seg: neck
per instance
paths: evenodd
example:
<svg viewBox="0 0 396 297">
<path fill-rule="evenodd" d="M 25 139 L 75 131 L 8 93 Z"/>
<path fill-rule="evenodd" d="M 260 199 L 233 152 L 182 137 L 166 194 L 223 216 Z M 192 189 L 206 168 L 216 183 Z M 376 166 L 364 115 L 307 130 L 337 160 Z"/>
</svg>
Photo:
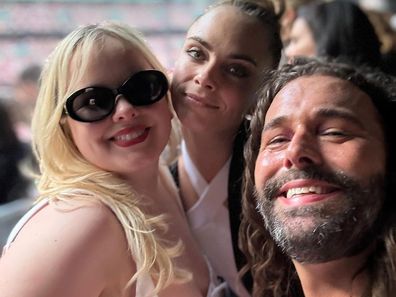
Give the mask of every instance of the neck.
<svg viewBox="0 0 396 297">
<path fill-rule="evenodd" d="M 352 257 L 344 258 L 324 263 L 316 264 L 305 264 L 294 261 L 293 262 L 301 282 L 305 297 L 325 297 L 329 296 L 336 297 L 361 297 L 366 290 L 369 283 L 369 280 L 367 272 L 364 267 L 369 251 L 366 251 L 358 255 Z"/>
<path fill-rule="evenodd" d="M 186 144 L 186 147 L 190 157 L 200 173 L 204 177 L 207 182 L 211 181 L 225 164 L 232 154 L 235 136 L 237 132 L 228 135 L 224 133 L 223 135 L 204 133 L 197 133 L 183 129 L 182 131 L 184 140 Z"/>
<path fill-rule="evenodd" d="M 157 195 L 160 184 L 159 164 L 157 161 L 152 164 L 148 164 L 143 170 L 138 170 L 134 172 L 128 174 L 126 178 L 128 182 L 134 191 L 141 195 L 152 197 L 160 197 Z"/>
</svg>

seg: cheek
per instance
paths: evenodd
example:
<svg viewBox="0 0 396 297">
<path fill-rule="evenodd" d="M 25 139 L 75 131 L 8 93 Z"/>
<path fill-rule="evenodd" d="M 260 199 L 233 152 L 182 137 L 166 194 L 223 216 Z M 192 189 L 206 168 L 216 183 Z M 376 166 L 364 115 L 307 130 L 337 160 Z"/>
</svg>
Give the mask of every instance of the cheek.
<svg viewBox="0 0 396 297">
<path fill-rule="evenodd" d="M 174 68 L 171 75 L 170 83 L 171 83 L 170 87 L 171 91 L 175 90 L 176 89 L 178 84 L 179 84 L 179 72 L 178 68 Z"/>
<path fill-rule="evenodd" d="M 92 147 L 92 144 L 96 143 L 95 139 L 100 137 L 99 134 L 99 130 L 103 130 L 99 127 L 87 126 L 80 124 L 76 124 L 70 121 L 69 122 L 69 127 L 70 133 L 74 143 L 78 150 L 84 157 L 88 159 L 86 155 L 90 155 L 90 151 Z"/>
<path fill-rule="evenodd" d="M 159 126 L 164 132 L 169 130 L 170 133 L 171 125 L 171 121 L 173 117 L 173 113 L 171 111 L 171 107 L 169 106 L 169 102 L 165 100 L 164 100 L 160 102 L 162 104 L 159 104 L 154 112 L 157 114 L 156 118 L 158 119 L 159 125 Z"/>
<path fill-rule="evenodd" d="M 68 128 L 68 135 L 69 133 L 74 143 L 77 147 L 79 146 L 80 132 L 80 131 L 76 125 L 74 125 L 74 122 L 68 119 L 67 124 Z"/>
<path fill-rule="evenodd" d="M 270 153 L 265 151 L 261 151 L 258 156 L 255 165 L 255 173 L 254 171 L 255 179 L 255 183 L 258 188 L 262 188 L 267 181 L 269 179 L 276 175 L 277 173 L 282 167 L 284 157 L 282 152 Z"/>
<path fill-rule="evenodd" d="M 183 96 L 184 92 L 185 92 L 186 84 L 190 79 L 188 73 L 182 69 L 187 67 L 188 66 L 182 67 L 179 66 L 173 70 L 172 75 L 170 87 L 170 90 L 172 101 L 174 105 L 179 103 L 181 96 Z"/>
<path fill-rule="evenodd" d="M 172 109 L 171 104 L 165 97 L 160 103 L 156 112 L 158 113 L 160 117 L 164 119 L 164 121 L 170 122 L 173 117 L 173 114 L 171 110 Z"/>
<path fill-rule="evenodd" d="M 381 144 L 369 143 L 366 142 L 362 143 L 356 143 L 350 144 L 346 143 L 343 147 L 339 147 L 336 149 L 326 149 L 323 155 L 327 156 L 327 164 L 340 170 L 353 177 L 359 178 L 370 177 L 370 176 L 385 172 L 385 150 Z"/>
<path fill-rule="evenodd" d="M 90 135 L 93 135 L 90 133 L 86 133 L 88 132 L 82 129 L 75 129 L 71 128 L 71 132 L 73 141 L 79 152 L 85 157 L 85 152 L 87 149 L 89 140 L 88 142 L 87 139 L 88 141 Z"/>
<path fill-rule="evenodd" d="M 179 57 L 175 64 L 175 66 L 172 72 L 172 85 L 176 85 L 176 86 L 186 79 L 184 77 L 188 77 L 194 67 L 189 63 L 187 59 L 183 57 Z"/>
<path fill-rule="evenodd" d="M 170 112 L 166 112 L 168 113 L 164 114 L 163 120 L 161 125 L 162 127 L 163 132 L 166 139 L 168 139 L 172 128 L 171 119 L 172 121 L 172 114 Z"/>
</svg>

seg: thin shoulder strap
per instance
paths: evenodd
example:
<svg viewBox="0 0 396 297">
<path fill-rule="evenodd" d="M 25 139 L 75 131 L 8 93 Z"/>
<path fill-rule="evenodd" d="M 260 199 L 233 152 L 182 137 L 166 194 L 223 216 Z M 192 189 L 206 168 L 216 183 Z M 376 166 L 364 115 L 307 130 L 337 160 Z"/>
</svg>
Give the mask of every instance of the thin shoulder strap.
<svg viewBox="0 0 396 297">
<path fill-rule="evenodd" d="M 31 218 L 45 206 L 49 203 L 47 199 L 43 199 L 36 204 L 29 210 L 26 213 L 17 223 L 13 228 L 9 235 L 6 243 L 3 250 L 3 254 L 6 251 L 15 239 L 21 230 Z"/>
</svg>

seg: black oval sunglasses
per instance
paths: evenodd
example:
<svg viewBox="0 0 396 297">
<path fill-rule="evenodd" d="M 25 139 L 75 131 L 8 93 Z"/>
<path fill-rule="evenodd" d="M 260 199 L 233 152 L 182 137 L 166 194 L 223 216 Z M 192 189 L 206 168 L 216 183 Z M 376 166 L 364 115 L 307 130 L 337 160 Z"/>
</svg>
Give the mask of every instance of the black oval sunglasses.
<svg viewBox="0 0 396 297">
<path fill-rule="evenodd" d="M 75 92 L 67 98 L 64 108 L 67 115 L 77 121 L 84 122 L 93 122 L 102 120 L 108 116 L 114 111 L 117 101 L 118 95 L 122 94 L 129 103 L 135 106 L 145 106 L 150 105 L 158 101 L 164 97 L 169 88 L 168 80 L 162 72 L 157 70 L 143 70 L 134 74 L 118 88 L 112 89 L 106 87 L 96 86 L 86 87 Z"/>
</svg>

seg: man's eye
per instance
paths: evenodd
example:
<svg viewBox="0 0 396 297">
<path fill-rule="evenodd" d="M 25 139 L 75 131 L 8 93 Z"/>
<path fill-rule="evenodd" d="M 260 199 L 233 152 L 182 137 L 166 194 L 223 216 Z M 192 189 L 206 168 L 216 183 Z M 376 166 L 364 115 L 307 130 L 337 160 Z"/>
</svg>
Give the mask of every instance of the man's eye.
<svg viewBox="0 0 396 297">
<path fill-rule="evenodd" d="M 342 130 L 328 129 L 330 130 L 326 130 L 321 133 L 321 137 L 326 140 L 336 142 L 343 142 L 353 138 L 353 135 L 347 131 Z"/>
<path fill-rule="evenodd" d="M 347 134 L 343 131 L 339 130 L 327 130 L 323 132 L 322 135 L 327 136 L 341 137 L 345 137 L 346 135 Z"/>
<path fill-rule="evenodd" d="M 193 48 L 186 50 L 186 53 L 191 57 L 195 59 L 200 60 L 203 58 L 203 54 L 202 51 L 196 48 Z"/>
<path fill-rule="evenodd" d="M 288 141 L 289 140 L 285 137 L 281 136 L 278 136 L 271 139 L 271 140 L 267 142 L 267 146 L 275 146 L 280 145 Z"/>
</svg>

